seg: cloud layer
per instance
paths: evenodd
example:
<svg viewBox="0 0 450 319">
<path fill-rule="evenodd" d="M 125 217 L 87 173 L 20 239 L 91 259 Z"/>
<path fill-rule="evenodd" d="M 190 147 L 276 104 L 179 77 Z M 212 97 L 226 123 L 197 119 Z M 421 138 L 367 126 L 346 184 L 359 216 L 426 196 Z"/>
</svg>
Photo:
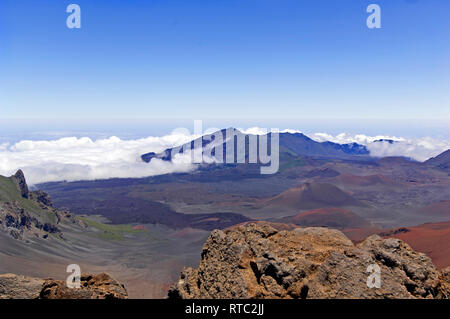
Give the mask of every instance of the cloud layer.
<svg viewBox="0 0 450 319">
<path fill-rule="evenodd" d="M 180 133 L 173 134 L 161 137 L 151 137 L 134 140 L 122 140 L 116 137 L 112 137 L 105 139 L 93 140 L 86 137 L 81 138 L 71 137 L 48 141 L 22 141 L 12 145 L 5 143 L 0 146 L 0 175 L 8 176 L 13 174 L 19 167 L 23 170 L 30 184 L 64 180 L 68 181 L 101 179 L 117 177 L 142 177 L 175 172 L 185 172 L 194 169 L 188 156 L 178 156 L 171 162 L 165 162 L 161 160 L 155 160 L 148 164 L 141 161 L 140 155 L 147 152 L 160 152 L 168 148 L 190 141 L 194 136 Z"/>
<path fill-rule="evenodd" d="M 335 136 L 324 133 L 316 133 L 309 136 L 311 138 L 317 141 L 329 141 L 341 144 L 356 142 L 367 147 L 371 155 L 376 157 L 397 156 L 402 156 L 411 158 L 418 161 L 424 161 L 432 157 L 436 156 L 450 148 L 450 141 L 428 137 L 418 138 L 407 138 L 391 136 L 369 136 L 360 134 L 354 135 L 343 133 Z M 391 143 L 386 140 L 391 140 L 395 142 Z"/>
<path fill-rule="evenodd" d="M 150 137 L 133 140 L 123 140 L 113 136 L 105 139 L 92 140 L 86 137 L 80 138 L 70 137 L 47 141 L 36 141 L 26 140 L 13 144 L 5 143 L 0 145 L 0 175 L 8 176 L 14 174 L 18 168 L 23 170 L 30 184 L 65 180 L 69 181 L 103 179 L 117 177 L 131 177 L 136 178 L 176 172 L 186 172 L 194 170 L 195 166 L 191 163 L 189 154 L 176 156 L 172 162 L 166 162 L 156 159 L 152 160 L 149 164 L 141 161 L 140 157 L 143 153 L 152 152 L 160 152 L 165 149 L 183 144 L 196 137 L 185 131 L 174 131 L 171 135 L 159 137 Z M 446 141 L 428 137 L 413 139 L 407 139 L 402 137 L 354 135 L 344 133 L 335 136 L 324 133 L 317 133 L 307 135 L 317 141 L 330 141 L 338 143 L 348 143 L 355 142 L 367 146 L 373 156 L 381 157 L 388 156 L 405 156 L 421 161 L 437 155 L 450 148 L 450 141 Z M 246 133 L 261 134 L 267 133 L 259 128 L 251 128 L 243 131 Z M 395 140 L 392 144 L 388 142 L 374 142 L 381 139 Z M 300 132 L 295 130 L 283 130 L 291 133 Z"/>
</svg>

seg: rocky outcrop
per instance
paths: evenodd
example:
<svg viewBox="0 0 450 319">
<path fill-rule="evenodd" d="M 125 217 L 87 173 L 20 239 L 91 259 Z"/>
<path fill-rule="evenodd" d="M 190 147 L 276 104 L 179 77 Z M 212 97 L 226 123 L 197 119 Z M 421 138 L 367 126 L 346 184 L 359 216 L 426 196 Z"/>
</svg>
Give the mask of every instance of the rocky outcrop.
<svg viewBox="0 0 450 319">
<path fill-rule="evenodd" d="M 438 288 L 438 297 L 442 299 L 450 299 L 450 267 L 448 267 L 441 270 L 440 279 L 440 284 Z"/>
<path fill-rule="evenodd" d="M 25 198 L 28 198 L 29 194 L 29 191 L 24 174 L 23 174 L 22 170 L 18 170 L 12 177 L 12 181 L 13 180 L 20 191 L 21 192 L 21 196 Z"/>
<path fill-rule="evenodd" d="M 356 246 L 341 232 L 333 229 L 314 227 L 279 231 L 267 224 L 260 223 L 243 225 L 226 231 L 214 230 L 202 248 L 200 265 L 197 269 L 189 268 L 184 269 L 178 282 L 169 289 L 169 298 L 364 298 L 444 298 L 448 292 L 448 272 L 440 274 L 427 256 L 411 249 L 406 243 L 394 238 L 383 239 L 375 234 Z M 380 284 L 379 288 L 371 286 L 379 268 Z"/>
<path fill-rule="evenodd" d="M 53 207 L 53 204 L 50 195 L 45 192 L 41 190 L 36 190 L 38 191 L 33 191 L 29 193 L 30 199 L 31 199 L 42 205 L 46 207 Z"/>
<path fill-rule="evenodd" d="M 0 275 L 0 299 L 125 299 L 129 297 L 124 286 L 109 276 L 108 274 L 103 273 L 96 275 L 81 275 L 81 288 L 68 288 L 65 281 L 49 279 L 42 279 L 10 274 L 6 274 Z"/>
<path fill-rule="evenodd" d="M 47 239 L 51 233 L 60 238 L 64 238 L 59 224 L 75 224 L 87 229 L 87 224 L 66 210 L 61 210 L 53 208 L 53 204 L 50 195 L 41 190 L 29 191 L 23 172 L 19 169 L 17 173 L 9 178 L 15 186 L 11 189 L 5 187 L 5 193 L 9 193 L 10 197 L 0 198 L 0 231 L 7 232 L 13 239 L 28 241 L 37 238 Z M 2 190 L 0 186 L 0 194 Z"/>
<path fill-rule="evenodd" d="M 43 223 L 37 218 L 22 208 L 18 202 L 5 202 L 7 203 L 0 202 L 0 229 L 10 234 L 14 238 L 20 240 L 27 238 L 47 238 L 49 234 L 55 234 L 60 237 L 62 237 L 62 232 L 56 225 L 49 223 Z"/>
<path fill-rule="evenodd" d="M 10 274 L 2 274 L 0 277 L 0 299 L 38 299 L 43 286 L 44 280 L 39 278 L 28 277 L 20 275 Z"/>
</svg>

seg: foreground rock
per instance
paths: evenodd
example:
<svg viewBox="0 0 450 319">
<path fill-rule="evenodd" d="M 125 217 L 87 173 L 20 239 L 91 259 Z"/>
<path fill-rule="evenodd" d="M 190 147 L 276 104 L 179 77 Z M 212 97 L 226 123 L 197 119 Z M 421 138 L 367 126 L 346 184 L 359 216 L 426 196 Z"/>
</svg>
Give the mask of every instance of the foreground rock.
<svg viewBox="0 0 450 319">
<path fill-rule="evenodd" d="M 450 267 L 444 268 L 446 269 L 441 270 L 440 280 L 441 280 L 440 286 L 438 288 L 438 298 L 445 299 L 450 299 Z"/>
<path fill-rule="evenodd" d="M 124 286 L 109 276 L 108 274 L 103 273 L 96 275 L 81 275 L 81 286 L 79 289 L 75 288 L 68 288 L 65 281 L 49 279 L 42 279 L 10 274 L 6 274 L 0 275 L 0 299 L 125 299 L 129 297 Z"/>
<path fill-rule="evenodd" d="M 200 264 L 197 269 L 189 268 L 184 269 L 179 280 L 169 291 L 169 298 L 343 298 L 444 298 L 449 295 L 449 272 L 440 274 L 427 256 L 412 250 L 406 243 L 394 238 L 382 239 L 375 234 L 356 246 L 341 231 L 325 228 L 299 228 L 292 231 L 279 231 L 264 223 L 243 225 L 227 231 L 214 230 L 203 247 Z M 366 269 L 371 265 L 377 265 L 381 272 L 381 288 L 368 288 L 368 278 L 372 273 Z"/>
</svg>

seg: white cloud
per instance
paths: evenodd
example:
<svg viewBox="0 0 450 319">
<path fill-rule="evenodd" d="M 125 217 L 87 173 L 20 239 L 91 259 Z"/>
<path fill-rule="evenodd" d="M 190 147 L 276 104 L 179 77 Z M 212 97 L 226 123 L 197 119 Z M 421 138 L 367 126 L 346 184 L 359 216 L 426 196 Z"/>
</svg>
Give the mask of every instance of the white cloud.
<svg viewBox="0 0 450 319">
<path fill-rule="evenodd" d="M 407 138 L 392 136 L 385 136 L 381 135 L 377 136 L 368 136 L 361 134 L 353 135 L 345 133 L 342 133 L 335 136 L 324 133 L 316 133 L 308 136 L 318 142 L 328 141 L 343 144 L 355 142 L 366 146 L 370 152 L 371 155 L 376 157 L 397 156 L 402 156 L 411 158 L 418 161 L 424 161 L 432 157 L 436 156 L 450 148 L 450 141 L 428 137 L 418 138 Z M 393 140 L 395 143 L 389 143 L 388 141 L 374 142 L 378 140 Z"/>
<path fill-rule="evenodd" d="M 256 127 L 250 127 L 252 128 L 244 129 L 238 128 L 238 130 L 245 134 L 263 135 L 268 133 L 269 132 L 289 133 L 293 134 L 296 133 L 302 133 L 301 131 L 292 129 L 283 129 L 283 130 L 272 128 L 271 129 Z"/>
<path fill-rule="evenodd" d="M 434 157 L 449 149 L 450 149 L 450 141 L 444 141 L 428 137 L 416 139 L 409 139 L 391 144 L 387 142 L 372 143 L 367 146 L 372 156 L 382 157 L 389 156 L 402 156 L 409 157 L 418 161 L 424 161 L 432 157 Z"/>
<path fill-rule="evenodd" d="M 187 155 L 179 155 L 171 162 L 165 162 L 161 160 L 152 160 L 150 164 L 141 161 L 140 156 L 147 152 L 160 152 L 167 148 L 173 147 L 189 141 L 194 137 L 186 134 L 175 133 L 162 137 L 151 137 L 134 140 L 122 140 L 114 136 L 106 139 L 93 140 L 86 137 L 81 138 L 71 137 L 48 141 L 35 141 L 25 140 L 12 145 L 6 143 L 0 145 L 0 175 L 8 176 L 14 174 L 17 169 L 22 168 L 30 184 L 52 181 L 66 180 L 71 181 L 100 179 L 116 177 L 142 177 L 174 172 L 185 172 L 194 169 Z"/>
</svg>

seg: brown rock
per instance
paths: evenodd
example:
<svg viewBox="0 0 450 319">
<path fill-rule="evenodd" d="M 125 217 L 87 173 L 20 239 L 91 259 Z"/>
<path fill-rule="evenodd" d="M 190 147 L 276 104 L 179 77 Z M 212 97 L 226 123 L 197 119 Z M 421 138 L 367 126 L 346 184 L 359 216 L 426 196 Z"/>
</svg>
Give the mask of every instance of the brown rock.
<svg viewBox="0 0 450 319">
<path fill-rule="evenodd" d="M 124 286 L 112 278 L 108 274 L 102 273 L 97 275 L 82 275 L 81 277 L 80 288 L 68 288 L 65 281 L 55 280 L 50 279 L 45 281 L 43 288 L 40 294 L 40 299 L 126 299 L 128 295 Z"/>
<path fill-rule="evenodd" d="M 49 233 L 56 234 L 62 238 L 62 232 L 56 225 L 49 223 L 41 223 L 35 215 L 23 209 L 19 203 L 15 201 L 16 202 L 0 202 L 0 231 L 4 231 L 10 234 L 15 239 L 20 240 L 24 240 L 27 238 L 39 237 L 43 231 L 47 237 Z"/>
<path fill-rule="evenodd" d="M 430 298 L 443 297 L 449 287 L 442 284 L 439 273 L 426 255 L 414 251 L 405 243 L 397 239 L 382 239 L 375 235 L 356 246 L 340 231 L 326 228 L 299 228 L 292 231 L 279 231 L 264 223 L 244 225 L 224 231 L 217 230 L 213 231 L 203 247 L 200 264 L 197 269 L 189 268 L 184 269 L 179 280 L 169 291 L 169 298 L 352 298 Z M 371 274 L 368 270 L 368 265 L 376 265 L 380 268 L 381 288 L 369 288 L 367 284 L 368 278 Z"/>
<path fill-rule="evenodd" d="M 438 288 L 438 297 L 442 299 L 450 299 L 450 267 L 448 267 L 441 270 L 440 279 L 440 284 Z"/>
<path fill-rule="evenodd" d="M 125 299 L 129 297 L 124 286 L 112 278 L 108 274 L 102 273 L 97 275 L 81 275 L 81 288 L 68 288 L 65 281 L 60 280 L 32 278 L 19 275 L 9 274 L 0 275 L 0 299 Z"/>
<path fill-rule="evenodd" d="M 10 274 L 0 274 L 0 299 L 36 299 L 38 298 L 43 285 L 44 281 L 43 279 L 28 277 L 20 275 Z"/>
</svg>

